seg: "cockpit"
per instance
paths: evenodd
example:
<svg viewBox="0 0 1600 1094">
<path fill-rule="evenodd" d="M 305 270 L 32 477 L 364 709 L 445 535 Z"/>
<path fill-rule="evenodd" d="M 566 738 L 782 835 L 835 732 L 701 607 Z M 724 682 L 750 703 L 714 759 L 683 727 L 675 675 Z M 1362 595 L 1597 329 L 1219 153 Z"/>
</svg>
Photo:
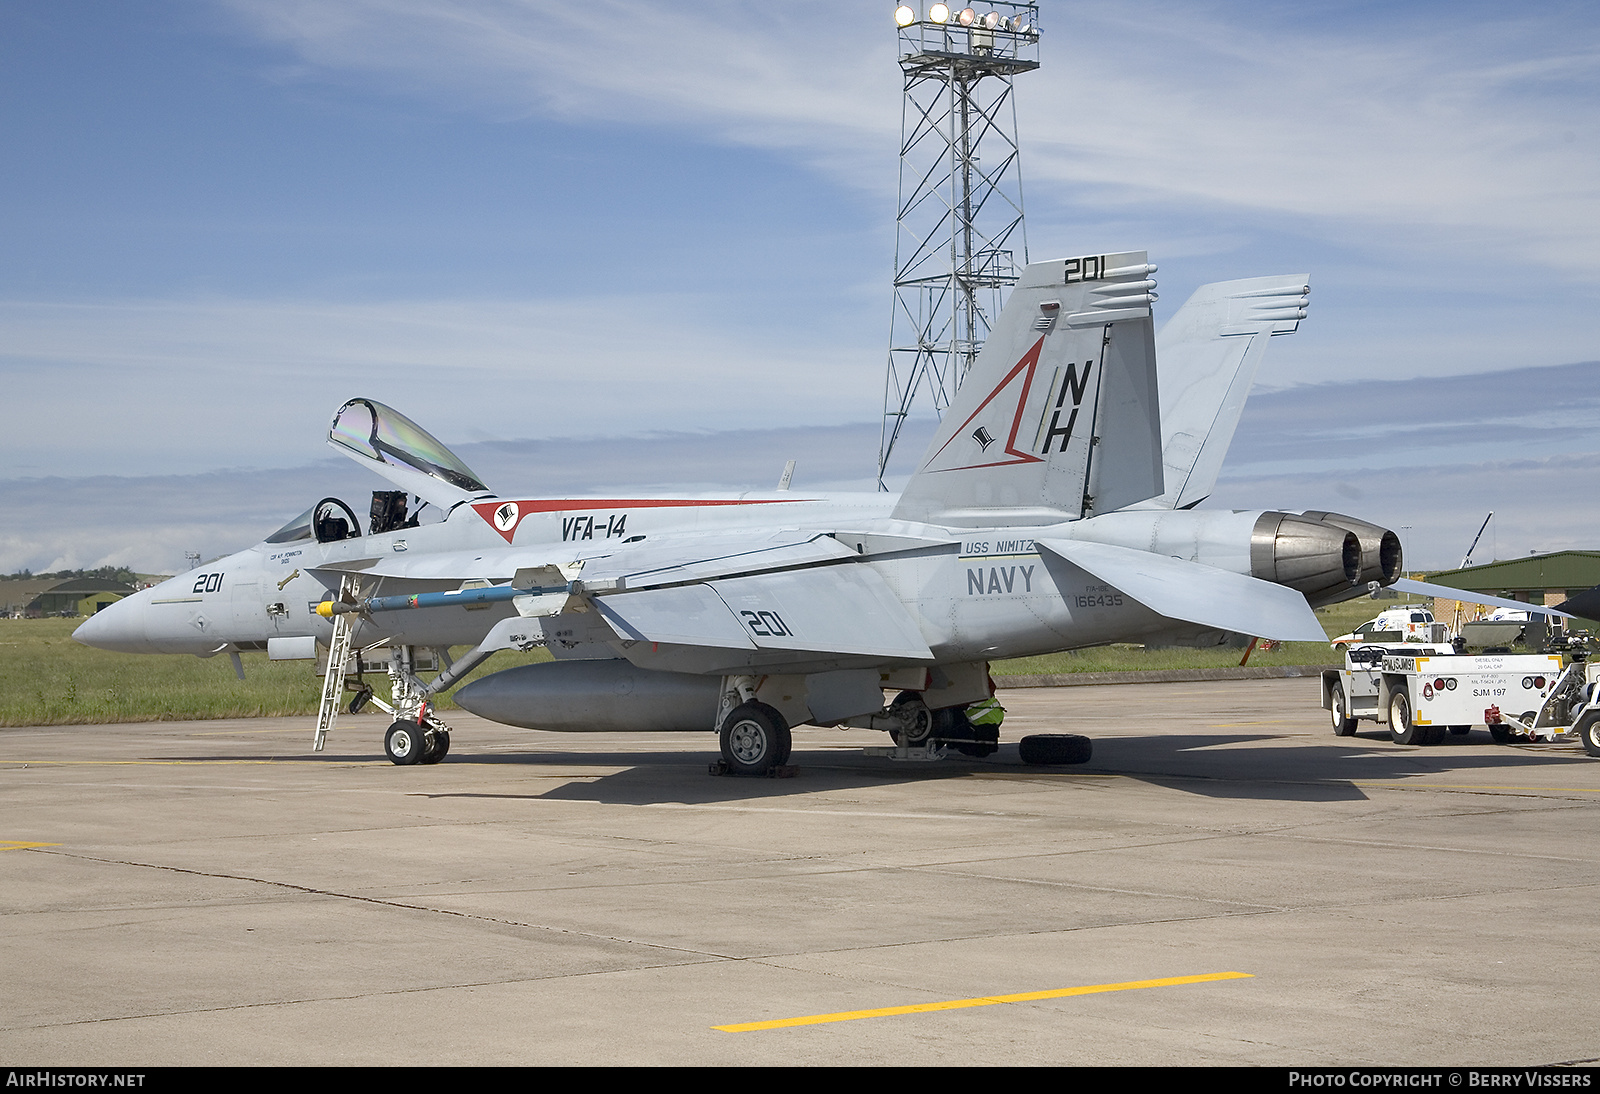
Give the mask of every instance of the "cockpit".
<svg viewBox="0 0 1600 1094">
<path fill-rule="evenodd" d="M 265 543 L 280 544 L 313 539 L 324 543 L 359 537 L 364 534 L 353 510 L 342 500 L 330 497 L 322 500 L 287 523 L 267 538 Z M 405 527 L 416 527 L 420 522 L 421 506 L 416 516 L 408 516 L 408 497 L 405 491 L 374 491 L 373 509 L 369 523 L 369 533 L 373 534 Z M 380 515 L 380 497 L 383 511 L 389 516 Z"/>
<path fill-rule="evenodd" d="M 440 519 L 462 501 L 493 495 L 471 468 L 428 432 L 395 409 L 367 398 L 349 400 L 333 415 L 328 444 L 401 488 L 374 491 L 365 534 L 353 508 L 338 498 L 326 497 L 267 537 L 266 543 L 278 544 L 309 540 L 325 543 L 419 526 L 430 506 Z"/>
</svg>

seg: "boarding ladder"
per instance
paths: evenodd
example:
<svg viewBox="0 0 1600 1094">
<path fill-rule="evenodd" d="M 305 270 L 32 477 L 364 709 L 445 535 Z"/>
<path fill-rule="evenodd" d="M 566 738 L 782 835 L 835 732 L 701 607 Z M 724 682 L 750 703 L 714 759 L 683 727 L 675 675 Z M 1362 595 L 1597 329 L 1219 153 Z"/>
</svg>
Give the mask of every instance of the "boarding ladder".
<svg viewBox="0 0 1600 1094">
<path fill-rule="evenodd" d="M 353 611 L 333 614 L 333 630 L 313 746 L 314 751 L 322 751 L 326 737 L 335 724 L 342 699 L 352 650 L 357 617 Z M 359 576 L 345 575 L 340 584 L 339 601 L 349 604 L 356 603 L 359 590 Z"/>
</svg>

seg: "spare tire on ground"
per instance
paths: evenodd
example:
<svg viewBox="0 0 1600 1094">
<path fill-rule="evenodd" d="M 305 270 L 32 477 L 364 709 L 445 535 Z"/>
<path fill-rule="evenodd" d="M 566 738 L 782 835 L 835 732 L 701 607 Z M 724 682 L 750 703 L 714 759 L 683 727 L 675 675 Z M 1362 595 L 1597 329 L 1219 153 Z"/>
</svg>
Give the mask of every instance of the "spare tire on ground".
<svg viewBox="0 0 1600 1094">
<path fill-rule="evenodd" d="M 1085 736 L 1069 734 L 1027 735 L 1019 741 L 1019 753 L 1024 763 L 1036 765 L 1067 765 L 1088 762 L 1092 753 L 1092 741 Z"/>
</svg>

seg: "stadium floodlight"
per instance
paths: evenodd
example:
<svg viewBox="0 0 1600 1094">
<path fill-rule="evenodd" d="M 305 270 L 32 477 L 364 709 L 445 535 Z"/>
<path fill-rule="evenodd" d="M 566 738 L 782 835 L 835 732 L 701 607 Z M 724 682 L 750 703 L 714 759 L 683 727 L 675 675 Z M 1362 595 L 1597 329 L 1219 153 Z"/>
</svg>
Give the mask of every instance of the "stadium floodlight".
<svg viewBox="0 0 1600 1094">
<path fill-rule="evenodd" d="M 900 45 L 898 60 L 904 79 L 893 304 L 878 465 L 880 490 L 894 449 L 910 419 L 915 401 L 932 400 L 924 409 L 943 416 L 967 372 L 982 351 L 1005 295 L 1027 262 L 1013 77 L 1039 68 L 1036 52 L 1038 0 L 990 0 L 993 6 L 977 9 L 957 0 L 907 0 L 896 12 Z"/>
</svg>

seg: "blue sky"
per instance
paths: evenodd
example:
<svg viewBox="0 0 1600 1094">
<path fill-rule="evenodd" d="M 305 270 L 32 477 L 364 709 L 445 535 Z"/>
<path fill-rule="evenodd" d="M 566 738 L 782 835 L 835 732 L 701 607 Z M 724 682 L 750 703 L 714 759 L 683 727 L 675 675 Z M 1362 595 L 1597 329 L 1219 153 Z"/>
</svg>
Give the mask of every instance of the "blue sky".
<svg viewBox="0 0 1600 1094">
<path fill-rule="evenodd" d="M 304 505 L 191 522 L 156 511 L 206 484 L 271 482 L 310 501 L 323 494 L 326 419 L 349 396 L 372 395 L 403 409 L 453 445 L 565 439 L 560 470 L 516 460 L 506 470 L 565 483 L 588 466 L 615 483 L 629 466 L 574 464 L 578 454 L 638 451 L 638 484 L 699 465 L 651 457 L 651 432 L 727 452 L 726 431 L 838 426 L 877 420 L 888 331 L 900 86 L 890 3 L 784 5 L 385 0 L 185 0 L 153 5 L 13 0 L 0 9 L 0 375 L 7 398 L 0 462 L 0 570 L 123 562 L 160 570 L 247 543 Z M 1248 412 L 1225 492 L 1231 504 L 1335 507 L 1332 483 L 1367 488 L 1414 436 L 1386 419 L 1337 443 L 1296 426 L 1295 414 L 1365 416 L 1361 383 L 1404 382 L 1385 413 L 1432 420 L 1429 380 L 1479 395 L 1486 420 L 1570 407 L 1574 363 L 1600 360 L 1600 17 L 1590 4 L 1126 3 L 1100 8 L 1044 0 L 1040 70 L 1017 81 L 1031 257 L 1137 249 L 1151 252 L 1167 313 L 1207 280 L 1309 270 L 1313 311 L 1295 337 L 1276 340 L 1261 387 L 1288 400 Z M 1464 460 L 1532 506 L 1513 462 L 1573 458 L 1600 448 L 1588 433 L 1506 428 L 1492 454 L 1472 446 L 1473 409 L 1451 404 L 1446 439 L 1408 457 L 1406 482 L 1376 496 L 1413 528 L 1412 557 L 1447 565 L 1481 498 L 1453 496 Z M 1523 521 L 1529 545 L 1592 545 L 1567 493 Z M 83 519 L 143 490 L 152 496 L 117 529 Z M 747 484 L 776 480 L 765 449 Z M 784 438 L 808 469 L 804 428 Z M 859 481 L 833 460 L 826 482 Z"/>
</svg>

